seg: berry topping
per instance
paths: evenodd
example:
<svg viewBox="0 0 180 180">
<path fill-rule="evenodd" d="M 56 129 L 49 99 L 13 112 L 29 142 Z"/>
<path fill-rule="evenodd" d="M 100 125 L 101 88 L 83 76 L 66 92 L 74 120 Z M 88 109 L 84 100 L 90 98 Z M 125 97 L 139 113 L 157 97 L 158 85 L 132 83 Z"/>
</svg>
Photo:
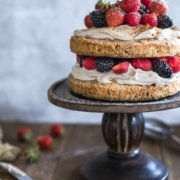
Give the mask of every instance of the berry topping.
<svg viewBox="0 0 180 180">
<path fill-rule="evenodd" d="M 158 21 L 157 17 L 155 13 L 150 13 L 152 14 L 146 14 L 142 15 L 141 22 L 141 24 L 145 25 L 149 25 L 155 27 L 158 25 Z"/>
<path fill-rule="evenodd" d="M 113 67 L 112 70 L 113 72 L 118 74 L 122 74 L 127 72 L 129 67 L 129 62 L 122 62 L 118 64 Z"/>
<path fill-rule="evenodd" d="M 144 5 L 142 3 L 138 12 L 142 15 L 148 13 L 149 13 L 149 11 L 147 7 Z"/>
<path fill-rule="evenodd" d="M 107 24 L 109 27 L 115 27 L 120 25 L 123 24 L 125 15 L 123 12 L 118 9 L 114 9 L 112 8 L 108 10 L 106 14 L 106 18 Z"/>
<path fill-rule="evenodd" d="M 106 12 L 102 10 L 98 10 L 100 11 L 94 11 L 90 14 L 90 18 L 95 27 L 103 27 L 107 26 L 106 20 L 105 16 Z"/>
<path fill-rule="evenodd" d="M 87 57 L 83 56 L 77 55 L 77 63 L 79 63 L 80 67 L 83 67 L 83 63 L 82 65 L 83 60 Z"/>
<path fill-rule="evenodd" d="M 32 138 L 33 134 L 31 129 L 29 128 L 24 127 L 24 128 L 19 129 L 17 132 L 17 137 L 19 141 L 24 142 L 28 142 L 32 140 Z"/>
<path fill-rule="evenodd" d="M 160 15 L 165 15 L 167 13 L 168 9 L 168 7 L 164 0 L 156 0 L 158 1 L 154 1 L 150 4 L 149 9 L 151 13 L 155 13 L 158 17 Z"/>
<path fill-rule="evenodd" d="M 90 15 L 87 15 L 84 20 L 84 22 L 87 28 L 91 28 L 94 27 L 94 26 L 91 20 Z"/>
<path fill-rule="evenodd" d="M 95 8 L 97 10 L 106 10 L 110 8 L 111 7 L 110 2 L 109 2 L 106 0 L 100 0 L 96 3 Z"/>
<path fill-rule="evenodd" d="M 141 15 L 137 12 L 132 12 L 128 14 L 125 16 L 125 23 L 129 24 L 131 26 L 136 26 L 140 24 L 141 19 Z"/>
<path fill-rule="evenodd" d="M 53 140 L 51 136 L 47 135 L 42 135 L 37 138 L 37 142 L 41 150 L 47 150 L 51 149 L 53 144 Z"/>
<path fill-rule="evenodd" d="M 176 73 L 180 72 L 180 57 L 168 57 L 167 60 L 168 65 L 172 68 L 173 72 Z"/>
<path fill-rule="evenodd" d="M 173 73 L 172 69 L 168 64 L 167 62 L 163 61 L 159 61 L 153 65 L 153 71 L 157 73 L 160 77 L 166 78 L 170 78 L 171 77 Z"/>
<path fill-rule="evenodd" d="M 141 4 L 140 0 L 122 0 L 122 2 L 120 4 L 121 8 L 127 12 L 127 13 L 132 12 L 137 12 L 139 9 Z"/>
<path fill-rule="evenodd" d="M 158 16 L 158 27 L 163 29 L 168 28 L 173 26 L 173 22 L 171 18 L 169 16 L 165 15 L 160 15 L 162 16 Z"/>
<path fill-rule="evenodd" d="M 92 57 L 87 57 L 89 58 L 85 58 L 82 63 L 83 67 L 88 70 L 94 70 L 95 68 L 95 61 L 96 59 Z"/>
<path fill-rule="evenodd" d="M 56 137 L 63 136 L 65 133 L 64 127 L 60 124 L 54 124 L 51 128 L 51 133 L 53 137 Z"/>
<path fill-rule="evenodd" d="M 147 7 L 148 9 L 150 5 L 152 1 L 153 0 L 141 0 L 141 3 Z"/>
<path fill-rule="evenodd" d="M 144 71 L 148 71 L 152 70 L 152 64 L 150 60 L 148 59 L 133 59 L 131 62 L 132 66 L 136 69 L 140 69 Z"/>
<path fill-rule="evenodd" d="M 109 58 L 101 57 L 103 58 L 99 58 L 97 59 L 95 65 L 96 63 L 96 70 L 100 72 L 106 72 L 111 70 L 114 64 L 114 63 L 113 59 Z"/>
</svg>

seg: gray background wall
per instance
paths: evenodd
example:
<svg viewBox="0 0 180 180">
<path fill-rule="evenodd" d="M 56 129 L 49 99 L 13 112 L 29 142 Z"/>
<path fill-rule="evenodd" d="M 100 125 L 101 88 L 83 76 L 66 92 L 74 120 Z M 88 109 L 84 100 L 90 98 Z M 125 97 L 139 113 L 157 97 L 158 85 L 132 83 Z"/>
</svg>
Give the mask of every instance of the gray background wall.
<svg viewBox="0 0 180 180">
<path fill-rule="evenodd" d="M 74 30 L 84 27 L 83 20 L 85 15 L 93 9 L 95 0 L 72 0 L 68 1 L 56 0 L 0 0 L 0 119 L 7 121 L 13 120 L 34 122 L 40 122 L 44 121 L 48 122 L 57 121 L 89 123 L 95 123 L 100 121 L 101 114 L 85 113 L 76 112 L 60 109 L 52 105 L 48 102 L 46 92 L 48 88 L 54 81 L 66 77 L 71 70 L 71 68 L 75 62 L 75 56 L 69 51 L 69 39 Z M 167 121 L 172 122 L 177 122 L 180 118 L 179 109 L 169 111 L 150 114 L 151 116 L 162 117 Z M 180 0 L 172 0 L 170 4 L 171 15 L 174 19 L 175 24 L 180 26 L 180 19 L 179 12 Z"/>
</svg>

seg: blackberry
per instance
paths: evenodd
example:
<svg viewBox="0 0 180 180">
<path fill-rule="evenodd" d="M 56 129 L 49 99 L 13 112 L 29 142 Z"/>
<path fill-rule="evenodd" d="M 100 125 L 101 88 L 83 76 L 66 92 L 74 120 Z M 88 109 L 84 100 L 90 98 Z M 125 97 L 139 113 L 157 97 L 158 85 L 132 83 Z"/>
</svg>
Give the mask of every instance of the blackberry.
<svg viewBox="0 0 180 180">
<path fill-rule="evenodd" d="M 173 22 L 171 18 L 169 16 L 165 15 L 162 15 L 158 17 L 158 27 L 163 29 L 168 28 L 173 26 Z"/>
<path fill-rule="evenodd" d="M 111 58 L 107 58 L 101 57 L 103 58 L 99 58 L 97 59 L 95 65 L 96 63 L 96 70 L 100 72 L 106 72 L 111 70 L 114 65 L 114 60 Z"/>
<path fill-rule="evenodd" d="M 96 27 L 103 27 L 107 26 L 105 15 L 106 15 L 106 12 L 102 10 L 98 10 L 100 11 L 93 11 L 90 15 L 91 20 Z"/>
<path fill-rule="evenodd" d="M 170 78 L 171 77 L 173 73 L 172 68 L 166 63 L 168 62 L 162 61 L 157 61 L 153 66 L 153 71 L 155 72 L 160 76 L 164 78 Z"/>
<path fill-rule="evenodd" d="M 145 14 L 149 13 L 149 10 L 148 9 L 145 5 L 141 4 L 141 5 L 138 12 L 142 15 Z"/>
</svg>

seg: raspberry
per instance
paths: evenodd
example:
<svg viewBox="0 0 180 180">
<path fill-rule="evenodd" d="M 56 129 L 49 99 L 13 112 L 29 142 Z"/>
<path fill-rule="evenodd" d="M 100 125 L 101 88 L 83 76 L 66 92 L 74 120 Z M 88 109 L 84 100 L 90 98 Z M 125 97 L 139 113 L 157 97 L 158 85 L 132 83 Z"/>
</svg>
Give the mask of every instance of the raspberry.
<svg viewBox="0 0 180 180">
<path fill-rule="evenodd" d="M 122 9 L 126 11 L 127 13 L 132 12 L 137 12 L 139 9 L 141 4 L 140 0 L 123 0 L 120 4 Z"/>
<path fill-rule="evenodd" d="M 114 63 L 113 59 L 109 58 L 107 58 L 101 57 L 103 58 L 98 58 L 96 61 L 96 70 L 100 72 L 106 72 L 111 70 L 114 64 Z"/>
<path fill-rule="evenodd" d="M 122 74 L 127 72 L 129 67 L 129 62 L 122 62 L 118 64 L 113 67 L 112 70 L 113 72 L 118 74 Z"/>
<path fill-rule="evenodd" d="M 150 4 L 149 9 L 151 13 L 155 13 L 157 16 L 161 15 L 165 15 L 167 13 L 168 9 L 168 7 L 166 3 L 164 2 L 166 1 L 160 0 L 158 1 L 154 1 Z"/>
<path fill-rule="evenodd" d="M 94 11 L 90 14 L 90 18 L 95 27 L 103 27 L 107 26 L 105 15 L 107 13 L 104 11 L 100 10 L 98 11 Z"/>
<path fill-rule="evenodd" d="M 131 62 L 132 66 L 136 69 L 140 69 L 144 71 L 148 71 L 152 70 L 152 65 L 150 60 L 148 59 L 133 59 Z"/>
<path fill-rule="evenodd" d="M 149 7 L 152 2 L 152 0 L 141 0 L 141 3 L 147 7 L 148 9 Z"/>
<path fill-rule="evenodd" d="M 132 12 L 128 14 L 125 16 L 125 23 L 129 24 L 131 26 L 136 26 L 140 24 L 141 19 L 141 15 L 137 12 Z"/>
<path fill-rule="evenodd" d="M 123 24 L 124 20 L 125 14 L 118 9 L 114 9 L 112 8 L 108 10 L 106 14 L 106 18 L 107 24 L 109 27 L 115 27 L 120 25 Z"/>
<path fill-rule="evenodd" d="M 168 57 L 167 60 L 168 65 L 172 68 L 173 72 L 176 73 L 180 72 L 180 57 Z"/>
<path fill-rule="evenodd" d="M 87 57 L 89 58 L 85 58 L 82 63 L 84 68 L 88 70 L 94 70 L 95 68 L 95 61 L 96 59 L 92 57 Z"/>
<path fill-rule="evenodd" d="M 171 77 L 173 73 L 172 68 L 166 63 L 168 62 L 162 61 L 158 61 L 153 67 L 153 71 L 157 73 L 160 77 L 167 78 L 171 78 Z"/>
<path fill-rule="evenodd" d="M 146 14 L 142 15 L 141 22 L 141 24 L 145 25 L 149 25 L 155 27 L 158 25 L 158 21 L 157 17 L 155 13 L 150 13 L 152 14 Z"/>
<path fill-rule="evenodd" d="M 94 26 L 91 20 L 90 15 L 87 15 L 84 20 L 84 22 L 87 28 L 91 28 L 94 27 Z"/>
<path fill-rule="evenodd" d="M 162 16 L 158 16 L 158 27 L 163 29 L 168 28 L 173 26 L 173 22 L 171 18 L 169 16 L 165 15 L 160 15 Z"/>
</svg>

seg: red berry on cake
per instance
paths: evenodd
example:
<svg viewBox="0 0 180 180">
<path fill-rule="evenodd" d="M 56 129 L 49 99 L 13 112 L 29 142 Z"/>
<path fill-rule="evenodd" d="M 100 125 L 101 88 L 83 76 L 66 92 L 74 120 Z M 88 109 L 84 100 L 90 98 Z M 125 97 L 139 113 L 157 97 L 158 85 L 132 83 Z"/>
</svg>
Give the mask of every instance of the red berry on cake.
<svg viewBox="0 0 180 180">
<path fill-rule="evenodd" d="M 167 14 L 168 8 L 168 7 L 165 1 L 163 0 L 156 0 L 158 1 L 154 1 L 150 4 L 149 9 L 151 13 L 155 13 L 157 16 L 162 15 L 163 15 Z"/>
<path fill-rule="evenodd" d="M 108 10 L 106 14 L 106 20 L 108 27 L 115 27 L 123 24 L 124 22 L 125 14 L 121 11 L 118 9 L 114 9 L 112 8 Z"/>
<path fill-rule="evenodd" d="M 122 0 L 122 2 L 120 4 L 121 8 L 128 13 L 131 12 L 138 12 L 139 9 L 141 4 L 140 0 Z"/>
<path fill-rule="evenodd" d="M 180 57 L 168 57 L 167 60 L 168 65 L 172 68 L 173 72 L 173 73 L 177 73 L 180 72 Z"/>
<path fill-rule="evenodd" d="M 118 74 L 122 74 L 127 72 L 129 67 L 129 62 L 124 62 L 120 63 L 114 66 L 112 69 L 113 72 Z"/>
<path fill-rule="evenodd" d="M 94 70 L 96 68 L 95 63 L 96 58 L 92 57 L 87 57 L 89 58 L 85 58 L 82 63 L 83 67 L 88 70 Z"/>
<path fill-rule="evenodd" d="M 152 14 L 146 14 L 142 15 L 141 22 L 141 24 L 146 25 L 151 25 L 149 26 L 157 27 L 158 23 L 158 21 L 157 17 L 155 13 L 150 13 Z"/>
<path fill-rule="evenodd" d="M 111 7 L 110 2 L 109 2 L 106 0 L 100 0 L 96 3 L 95 8 L 97 10 L 106 10 L 110 8 Z"/>
<path fill-rule="evenodd" d="M 84 20 L 84 22 L 87 28 L 91 28 L 94 27 L 93 23 L 92 23 L 90 15 L 87 15 Z"/>
<path fill-rule="evenodd" d="M 131 26 L 136 26 L 140 24 L 141 19 L 141 15 L 137 12 L 132 12 L 128 14 L 125 16 L 125 23 L 129 24 Z"/>
<path fill-rule="evenodd" d="M 141 0 L 142 5 L 143 3 L 148 9 L 149 7 L 152 2 L 152 0 Z"/>
<path fill-rule="evenodd" d="M 152 64 L 150 60 L 148 59 L 133 59 L 131 62 L 132 66 L 136 69 L 140 69 L 144 71 L 148 71 L 152 70 Z"/>
</svg>

